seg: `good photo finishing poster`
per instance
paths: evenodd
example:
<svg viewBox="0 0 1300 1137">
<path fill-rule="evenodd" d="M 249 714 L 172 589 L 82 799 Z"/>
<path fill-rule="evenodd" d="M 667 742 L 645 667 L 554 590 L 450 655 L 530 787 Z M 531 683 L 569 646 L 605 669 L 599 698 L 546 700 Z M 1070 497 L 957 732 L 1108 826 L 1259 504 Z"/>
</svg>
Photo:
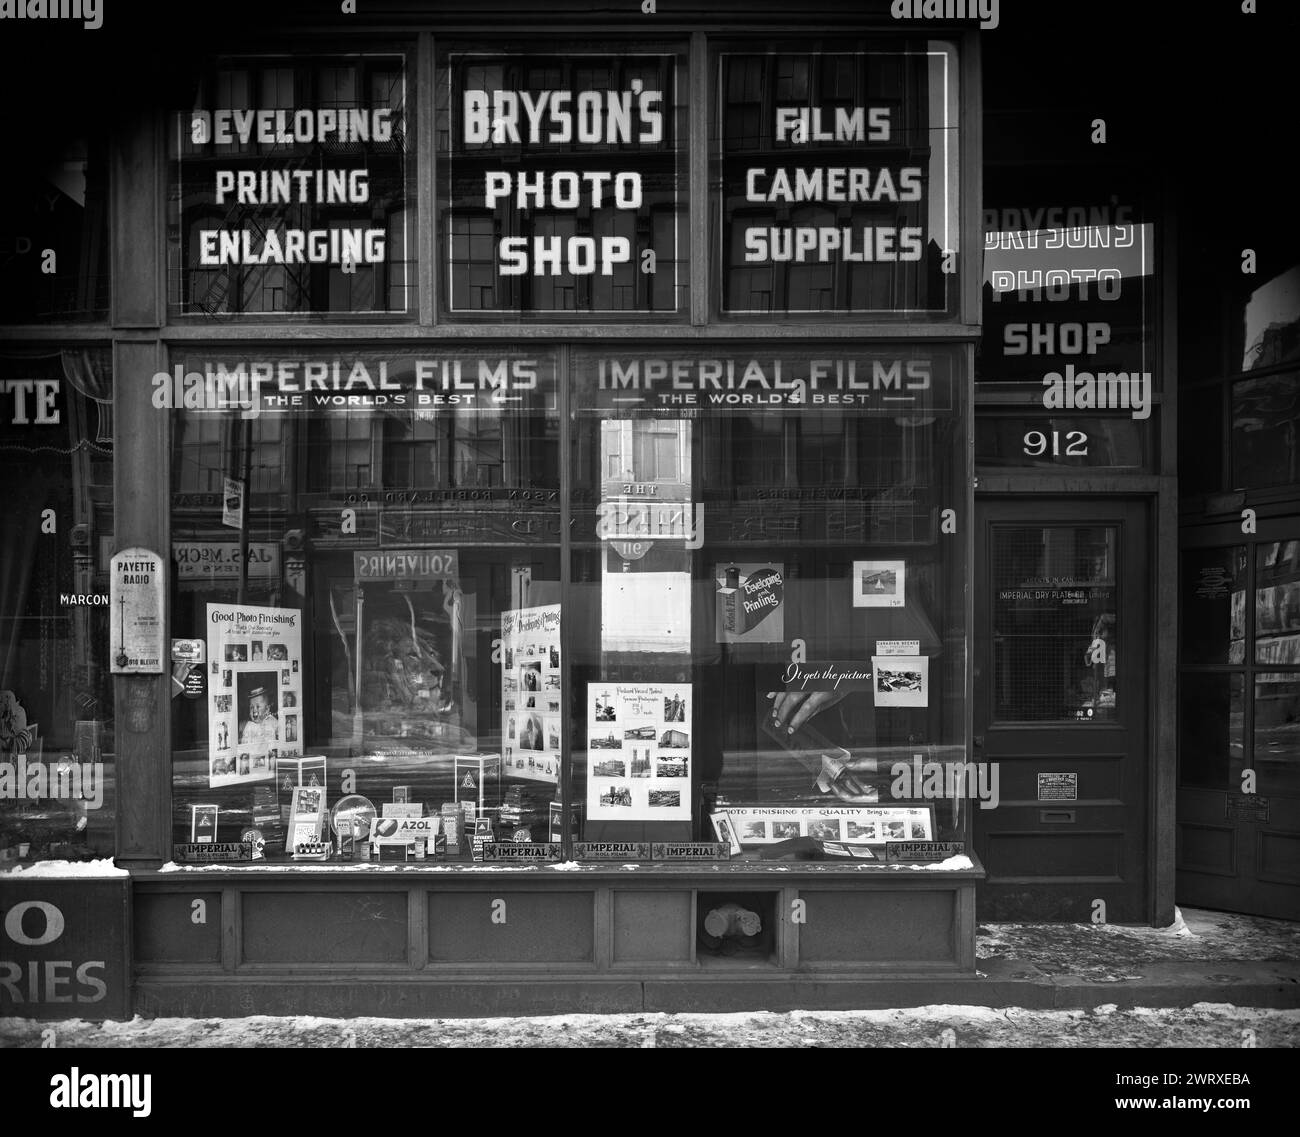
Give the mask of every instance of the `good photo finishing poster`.
<svg viewBox="0 0 1300 1137">
<path fill-rule="evenodd" d="M 301 613 L 295 609 L 207 604 L 208 639 L 209 783 L 211 788 L 273 779 L 277 760 L 302 754 L 301 705 Z"/>
</svg>

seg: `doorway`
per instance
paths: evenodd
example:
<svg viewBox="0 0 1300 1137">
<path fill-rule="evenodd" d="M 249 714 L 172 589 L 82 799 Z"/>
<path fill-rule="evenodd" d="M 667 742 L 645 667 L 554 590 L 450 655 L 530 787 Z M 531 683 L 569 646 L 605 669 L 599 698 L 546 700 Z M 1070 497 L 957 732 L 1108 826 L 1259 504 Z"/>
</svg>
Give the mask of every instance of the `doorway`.
<svg viewBox="0 0 1300 1137">
<path fill-rule="evenodd" d="M 1148 923 L 1148 850 L 1150 591 L 1150 545 L 1145 504 L 1129 499 L 1037 498 L 977 500 L 977 526 L 974 667 L 974 758 L 996 769 L 1001 799 L 996 809 L 973 809 L 974 846 L 989 876 L 977 895 L 980 920 L 1089 922 L 1099 910 L 1107 923 Z"/>
</svg>

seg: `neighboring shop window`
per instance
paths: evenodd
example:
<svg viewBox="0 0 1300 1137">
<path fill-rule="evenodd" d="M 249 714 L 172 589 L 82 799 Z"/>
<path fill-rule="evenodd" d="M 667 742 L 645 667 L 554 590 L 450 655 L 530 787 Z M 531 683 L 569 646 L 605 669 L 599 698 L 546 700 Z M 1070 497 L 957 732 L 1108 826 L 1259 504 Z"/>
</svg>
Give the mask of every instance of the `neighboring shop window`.
<svg viewBox="0 0 1300 1137">
<path fill-rule="evenodd" d="M 957 301 L 958 212 L 957 57 L 955 46 L 930 39 L 829 42 L 774 54 L 741 45 L 718 50 L 711 148 L 717 194 L 712 226 L 720 311 L 725 315 L 844 312 L 926 317 L 952 315 Z"/>
<path fill-rule="evenodd" d="M 574 348 L 571 377 L 575 596 L 581 618 L 572 624 L 572 687 L 566 703 L 575 729 L 573 799 L 582 804 L 580 856 L 644 856 L 658 843 L 722 842 L 741 860 L 884 862 L 888 841 L 962 840 L 964 790 L 933 776 L 938 762 L 963 764 L 965 543 L 951 535 L 960 513 L 965 464 L 961 355 L 953 350 L 886 343 L 865 351 L 811 344 L 761 356 Z M 716 955 L 729 931 L 707 942 Z"/>
<path fill-rule="evenodd" d="M 1283 540 L 1220 548 L 1187 549 L 1183 551 L 1182 623 L 1182 669 L 1180 673 L 1180 779 L 1184 784 L 1239 793 L 1245 769 L 1253 769 L 1257 794 L 1292 794 L 1300 790 L 1300 647 L 1300 540 Z M 1246 691 L 1254 693 L 1248 713 Z M 1207 664 L 1224 670 L 1210 673 Z M 1253 561 L 1253 588 L 1249 576 Z"/>
<path fill-rule="evenodd" d="M 173 839 L 178 860 L 254 858 L 260 863 L 321 857 L 362 861 L 469 860 L 493 842 L 543 845 L 561 839 L 562 678 L 560 633 L 557 375 L 554 350 L 494 344 L 469 352 L 337 352 L 327 359 L 191 354 L 175 361 L 197 393 L 174 415 L 172 529 L 174 567 L 173 635 L 192 641 L 173 715 Z"/>
<path fill-rule="evenodd" d="M 0 864 L 33 859 L 79 860 L 113 855 L 115 806 L 112 681 L 109 672 L 108 556 L 113 534 L 113 457 L 112 378 L 107 350 L 8 350 L 0 359 L 0 463 L 7 499 L 0 525 L 0 784 Z"/>
<path fill-rule="evenodd" d="M 23 160 L 10 163 L 0 185 L 0 283 L 0 323 L 90 322 L 107 318 L 109 287 L 106 145 L 101 137 L 82 135 L 51 144 L 43 154 L 25 154 Z"/>
<path fill-rule="evenodd" d="M 998 721 L 1029 722 L 1053 721 L 1112 722 L 1117 718 L 1124 679 L 1118 670 L 1119 640 L 1117 581 L 1118 534 L 1114 527 L 1051 526 L 997 527 L 993 530 L 994 614 L 994 714 Z"/>
<path fill-rule="evenodd" d="M 415 310 L 417 258 L 414 217 L 415 156 L 409 142 L 415 138 L 405 57 L 397 52 L 338 56 L 251 57 L 219 59 L 200 77 L 193 107 L 176 114 L 173 138 L 175 185 L 169 257 L 169 307 L 175 315 L 299 315 L 308 313 L 403 316 Z"/>
<path fill-rule="evenodd" d="M 1300 423 L 1300 277 L 1300 240 L 1288 187 L 1263 187 L 1252 209 L 1226 217 L 1216 216 L 1212 203 L 1192 196 L 1180 212 L 1180 246 L 1192 251 L 1179 259 L 1183 267 L 1179 285 L 1179 492 L 1185 501 L 1197 495 L 1300 486 L 1300 458 L 1297 454 L 1296 433 Z M 1205 290 L 1197 265 L 1231 265 L 1234 271 L 1222 273 L 1222 288 Z"/>
<path fill-rule="evenodd" d="M 1231 384 L 1232 426 L 1231 450 L 1232 458 L 1232 485 L 1236 487 L 1263 488 L 1300 483 L 1300 451 L 1297 447 L 1297 431 L 1300 427 L 1300 372 L 1292 370 L 1271 375 L 1239 380 Z"/>
<path fill-rule="evenodd" d="M 436 106 L 439 169 L 437 263 L 447 265 L 446 278 L 437 284 L 443 314 L 452 320 L 476 315 L 684 314 L 688 301 L 689 266 L 686 216 L 687 90 L 684 53 L 639 46 L 635 51 L 593 44 L 552 53 L 536 44 L 491 49 L 446 46 L 439 59 Z"/>
</svg>

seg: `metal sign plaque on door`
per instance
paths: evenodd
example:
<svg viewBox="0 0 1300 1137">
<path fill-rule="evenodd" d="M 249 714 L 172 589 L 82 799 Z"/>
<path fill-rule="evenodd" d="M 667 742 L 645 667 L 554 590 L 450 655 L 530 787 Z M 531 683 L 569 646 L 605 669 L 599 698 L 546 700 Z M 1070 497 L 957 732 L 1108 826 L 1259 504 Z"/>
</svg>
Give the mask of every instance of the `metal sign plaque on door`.
<svg viewBox="0 0 1300 1137">
<path fill-rule="evenodd" d="M 1078 774 L 1073 772 L 1070 773 L 1037 773 L 1037 800 L 1042 801 L 1067 800 L 1077 800 Z"/>
<path fill-rule="evenodd" d="M 1225 811 L 1225 819 L 1232 821 L 1268 822 L 1270 818 L 1270 798 L 1244 794 L 1227 794 L 1226 798 Z"/>
</svg>

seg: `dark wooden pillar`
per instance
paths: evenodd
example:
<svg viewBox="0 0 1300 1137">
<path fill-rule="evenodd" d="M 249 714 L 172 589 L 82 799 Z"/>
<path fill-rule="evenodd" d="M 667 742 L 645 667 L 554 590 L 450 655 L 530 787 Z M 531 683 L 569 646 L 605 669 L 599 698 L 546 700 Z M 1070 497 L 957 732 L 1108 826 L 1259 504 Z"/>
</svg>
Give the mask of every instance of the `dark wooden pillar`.
<svg viewBox="0 0 1300 1137">
<path fill-rule="evenodd" d="M 111 165 L 113 374 L 114 378 L 114 551 L 137 545 L 158 552 L 169 567 L 170 412 L 153 408 L 151 377 L 167 368 L 160 332 L 164 317 L 164 159 L 161 125 L 152 114 L 125 122 L 115 134 Z M 114 677 L 118 863 L 150 864 L 170 860 L 170 675 Z M 170 637 L 169 611 L 163 635 Z"/>
</svg>

